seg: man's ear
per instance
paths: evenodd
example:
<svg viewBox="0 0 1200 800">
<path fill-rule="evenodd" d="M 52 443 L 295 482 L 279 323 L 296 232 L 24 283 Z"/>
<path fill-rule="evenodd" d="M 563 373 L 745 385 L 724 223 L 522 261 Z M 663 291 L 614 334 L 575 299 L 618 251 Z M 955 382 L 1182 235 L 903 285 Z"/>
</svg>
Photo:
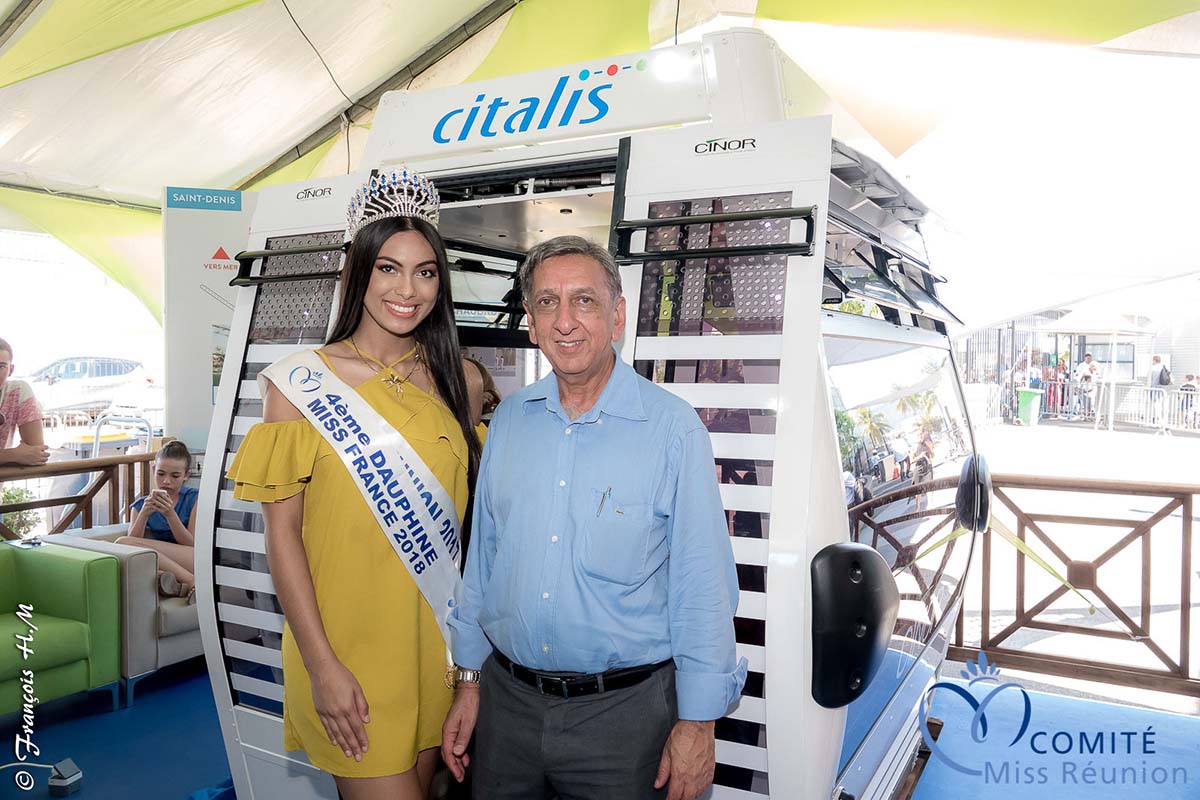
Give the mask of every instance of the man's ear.
<svg viewBox="0 0 1200 800">
<path fill-rule="evenodd" d="M 527 327 L 528 337 L 533 345 L 537 346 L 538 344 L 536 332 L 531 312 L 526 301 L 522 303 L 524 309 L 526 318 L 528 323 Z"/>
<path fill-rule="evenodd" d="M 626 302 L 624 296 L 618 298 L 614 311 L 614 327 L 612 337 L 612 342 L 617 342 L 624 335 L 626 323 Z"/>
</svg>

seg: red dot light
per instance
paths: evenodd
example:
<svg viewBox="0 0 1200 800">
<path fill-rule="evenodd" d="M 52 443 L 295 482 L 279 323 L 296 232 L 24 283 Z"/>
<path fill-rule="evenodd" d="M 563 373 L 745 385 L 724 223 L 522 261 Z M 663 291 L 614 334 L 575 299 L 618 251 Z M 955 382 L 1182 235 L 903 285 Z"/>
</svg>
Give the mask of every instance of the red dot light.
<svg viewBox="0 0 1200 800">
<path fill-rule="evenodd" d="M 613 76 L 617 74 L 618 70 L 618 66 L 612 63 L 607 69 L 607 73 L 609 76 Z"/>
</svg>

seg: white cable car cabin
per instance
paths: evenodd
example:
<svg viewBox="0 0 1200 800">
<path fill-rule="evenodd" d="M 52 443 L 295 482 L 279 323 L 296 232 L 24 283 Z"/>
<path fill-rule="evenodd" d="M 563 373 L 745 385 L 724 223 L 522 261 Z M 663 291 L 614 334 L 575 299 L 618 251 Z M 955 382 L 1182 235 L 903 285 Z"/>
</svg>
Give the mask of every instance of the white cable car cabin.
<svg viewBox="0 0 1200 800">
<path fill-rule="evenodd" d="M 832 138 L 830 117 L 791 118 L 812 83 L 759 31 L 729 31 L 706 36 L 701 43 L 420 93 L 390 92 L 381 103 L 364 161 L 374 167 L 404 163 L 434 179 L 443 200 L 440 229 L 449 247 L 461 342 L 491 366 L 503 395 L 546 374 L 549 365 L 529 343 L 513 272 L 533 243 L 568 232 L 608 244 L 622 266 L 628 325 L 619 352 L 638 372 L 693 404 L 710 431 L 741 587 L 735 624 L 739 650 L 751 671 L 740 702 L 717 725 L 715 798 L 804 800 L 890 798 L 913 764 L 919 741 L 917 713 L 946 653 L 980 519 L 987 519 L 987 470 L 975 468 L 973 439 L 946 332 L 955 319 L 936 298 L 940 278 L 929 268 L 917 225 L 926 209 L 876 163 Z M 237 793 L 244 800 L 337 797 L 332 779 L 282 747 L 280 643 L 283 621 L 267 567 L 260 507 L 235 499 L 221 468 L 204 472 L 198 521 L 196 566 L 205 652 Z M 249 427 L 261 417 L 257 372 L 291 351 L 321 346 L 332 321 L 348 199 L 366 172 L 262 190 L 236 282 L 241 286 L 207 449 L 208 464 L 226 466 Z"/>
</svg>

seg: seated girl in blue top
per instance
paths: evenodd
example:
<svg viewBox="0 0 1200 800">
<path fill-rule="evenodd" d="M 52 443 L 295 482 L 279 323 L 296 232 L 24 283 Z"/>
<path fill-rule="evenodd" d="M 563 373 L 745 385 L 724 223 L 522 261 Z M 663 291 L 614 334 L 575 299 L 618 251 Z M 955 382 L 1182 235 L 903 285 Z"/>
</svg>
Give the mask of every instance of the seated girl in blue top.
<svg viewBox="0 0 1200 800">
<path fill-rule="evenodd" d="M 190 471 L 192 456 L 183 442 L 173 441 L 166 444 L 156 456 L 154 476 L 155 490 L 134 502 L 130 508 L 129 535 L 118 539 L 118 543 L 155 549 L 158 554 L 160 592 L 167 596 L 187 597 L 189 604 L 194 602 L 194 548 L 195 512 L 198 490 L 183 485 Z"/>
</svg>

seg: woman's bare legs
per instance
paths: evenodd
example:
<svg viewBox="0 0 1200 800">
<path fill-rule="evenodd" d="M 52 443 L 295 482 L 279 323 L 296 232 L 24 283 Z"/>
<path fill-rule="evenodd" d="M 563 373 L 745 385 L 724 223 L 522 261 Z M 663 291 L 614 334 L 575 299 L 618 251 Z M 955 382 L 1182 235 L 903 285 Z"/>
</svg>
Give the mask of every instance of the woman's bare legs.
<svg viewBox="0 0 1200 800">
<path fill-rule="evenodd" d="M 177 578 L 182 585 L 194 586 L 195 578 L 193 573 L 194 565 L 194 549 L 186 546 L 138 537 L 119 537 L 115 543 L 139 547 L 144 547 L 156 550 L 158 554 L 158 566 L 159 572 L 169 572 Z M 186 566 L 178 561 L 169 554 L 168 547 L 177 550 L 190 551 L 182 555 L 186 560 Z"/>
<path fill-rule="evenodd" d="M 344 800 L 426 800 L 436 766 L 439 752 L 437 748 L 420 751 L 415 767 L 401 774 L 375 778 L 356 778 L 334 777 L 338 789 Z"/>
<path fill-rule="evenodd" d="M 180 544 L 152 539 L 144 538 L 136 541 L 142 546 L 155 550 L 189 572 L 194 572 L 194 562 L 195 552 L 194 547 Z"/>
</svg>

